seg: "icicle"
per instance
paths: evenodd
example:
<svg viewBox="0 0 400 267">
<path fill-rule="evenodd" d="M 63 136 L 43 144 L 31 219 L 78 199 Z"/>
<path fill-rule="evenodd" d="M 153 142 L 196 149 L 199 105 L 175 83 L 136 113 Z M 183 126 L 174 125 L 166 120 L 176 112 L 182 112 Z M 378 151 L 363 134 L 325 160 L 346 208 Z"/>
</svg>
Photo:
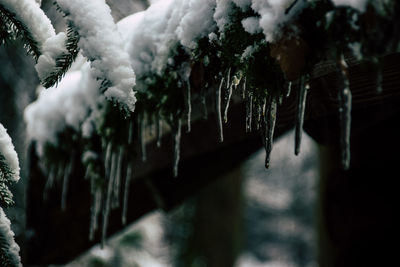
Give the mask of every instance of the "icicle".
<svg viewBox="0 0 400 267">
<path fill-rule="evenodd" d="M 248 78 L 244 77 L 244 82 L 242 84 L 242 99 L 244 100 L 246 96 L 246 85 L 247 79 Z"/>
<path fill-rule="evenodd" d="M 108 222 L 110 209 L 111 207 L 111 201 L 113 190 L 114 181 L 116 165 L 117 163 L 117 157 L 116 153 L 112 153 L 111 158 L 111 163 L 110 174 L 108 177 L 107 192 L 105 205 L 103 209 L 103 221 L 102 230 L 101 247 L 103 248 L 105 243 L 107 232 Z"/>
<path fill-rule="evenodd" d="M 224 117 L 224 121 L 226 124 L 228 120 L 228 116 L 227 118 L 230 102 L 232 95 L 234 82 L 230 83 L 230 79 L 228 79 L 227 82 L 227 91 L 225 99 L 226 101 L 225 100 Z M 229 69 L 228 74 L 228 78 L 229 78 L 231 70 L 232 69 Z"/>
<path fill-rule="evenodd" d="M 286 98 L 290 97 L 291 91 L 292 83 L 290 80 L 287 84 L 286 91 L 286 95 L 285 93 L 286 97 Z"/>
<path fill-rule="evenodd" d="M 72 159 L 66 163 L 64 171 L 63 183 L 62 187 L 61 204 L 61 209 L 64 210 L 66 209 L 66 200 L 68 189 L 68 185 L 70 176 L 72 169 L 72 163 L 74 158 L 72 156 Z"/>
<path fill-rule="evenodd" d="M 189 80 L 188 82 L 187 80 L 187 84 L 186 89 L 187 87 L 186 96 L 187 114 L 187 132 L 188 134 L 191 130 L 191 114 L 192 110 L 191 99 L 191 88 Z"/>
<path fill-rule="evenodd" d="M 122 218 L 122 224 L 125 225 L 126 223 L 127 210 L 128 206 L 129 189 L 130 183 L 132 176 L 132 163 L 128 163 L 127 169 L 125 182 L 124 189 L 123 203 Z"/>
<path fill-rule="evenodd" d="M 162 120 L 161 120 L 159 112 L 157 112 L 155 117 L 156 131 L 157 146 L 158 148 L 161 147 L 162 131 Z"/>
<path fill-rule="evenodd" d="M 267 109 L 264 117 L 265 127 L 265 148 L 266 152 L 265 165 L 266 168 L 269 168 L 270 164 L 270 155 L 272 150 L 273 142 L 273 137 L 275 128 L 276 118 L 277 106 L 277 102 L 275 97 L 269 96 L 268 98 L 267 105 Z"/>
<path fill-rule="evenodd" d="M 339 101 L 340 109 L 339 107 L 340 117 L 340 133 L 341 155 L 342 166 L 346 171 L 349 167 L 350 163 L 350 141 L 351 119 L 352 95 L 350 90 L 348 72 L 348 67 L 342 54 L 338 63 L 340 69 L 340 73 L 342 81 L 342 87 L 339 91 Z"/>
<path fill-rule="evenodd" d="M 309 83 L 305 81 L 305 77 L 301 77 L 300 82 L 300 86 L 297 99 L 298 100 L 297 105 L 297 115 L 296 119 L 295 138 L 295 155 L 299 155 L 300 151 L 301 142 L 304 119 L 305 106 L 306 102 L 307 92 L 309 88 Z"/>
<path fill-rule="evenodd" d="M 50 169 L 47 181 L 46 182 L 45 187 L 43 193 L 43 200 L 47 200 L 48 191 L 49 191 L 51 187 L 52 189 L 54 182 L 57 171 L 56 166 L 55 164 L 51 166 Z"/>
<path fill-rule="evenodd" d="M 94 234 L 98 227 L 98 216 L 101 208 L 102 198 L 102 192 L 101 188 L 98 188 L 92 192 L 92 198 L 91 213 L 91 217 L 89 235 L 89 239 L 92 241 L 94 238 Z"/>
<path fill-rule="evenodd" d="M 145 136 L 145 121 L 144 114 L 142 113 L 138 115 L 139 135 L 139 140 L 141 151 L 142 160 L 144 163 L 147 159 L 146 147 Z"/>
<path fill-rule="evenodd" d="M 203 119 L 206 120 L 207 120 L 208 117 L 208 113 L 206 99 L 206 89 L 203 87 L 201 90 L 200 95 L 200 99 L 203 112 Z"/>
<path fill-rule="evenodd" d="M 176 123 L 174 131 L 174 159 L 173 172 L 173 176 L 176 177 L 178 176 L 178 166 L 180 159 L 180 152 L 181 134 L 181 120 L 180 117 Z"/>
<path fill-rule="evenodd" d="M 128 136 L 128 145 L 131 145 L 133 141 L 133 130 L 134 124 L 132 120 L 129 121 Z"/>
<path fill-rule="evenodd" d="M 108 142 L 108 143 L 106 147 L 106 152 L 104 162 L 105 176 L 108 177 L 110 172 L 111 159 L 112 147 L 112 142 Z"/>
<path fill-rule="evenodd" d="M 116 171 L 114 180 L 113 191 L 113 195 L 112 208 L 116 208 L 119 207 L 120 186 L 121 178 L 122 167 L 122 163 L 125 152 L 125 150 L 123 146 L 120 146 L 118 153 L 118 157 Z"/>
<path fill-rule="evenodd" d="M 252 115 L 253 97 L 250 93 L 246 102 L 246 132 L 251 132 L 252 130 Z"/>
<path fill-rule="evenodd" d="M 383 90 L 382 85 L 383 78 L 382 73 L 382 64 L 380 59 L 376 57 L 374 57 L 372 61 L 373 62 L 376 73 L 376 90 L 377 94 L 381 94 Z M 347 69 L 347 66 L 346 67 Z"/>
<path fill-rule="evenodd" d="M 219 141 L 222 142 L 223 142 L 223 127 L 222 123 L 221 106 L 221 92 L 222 86 L 224 82 L 224 78 L 222 78 L 219 85 L 216 96 L 216 112 L 218 125 L 219 137 Z"/>
</svg>

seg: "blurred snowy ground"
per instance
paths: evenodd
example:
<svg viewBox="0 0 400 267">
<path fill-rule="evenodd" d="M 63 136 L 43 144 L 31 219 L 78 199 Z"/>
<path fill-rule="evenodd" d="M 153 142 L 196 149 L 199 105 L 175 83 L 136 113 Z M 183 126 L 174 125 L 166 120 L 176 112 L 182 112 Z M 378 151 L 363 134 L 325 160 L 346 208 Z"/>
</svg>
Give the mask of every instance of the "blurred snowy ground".
<svg viewBox="0 0 400 267">
<path fill-rule="evenodd" d="M 244 173 L 247 178 L 245 186 L 245 225 L 244 250 L 236 263 L 236 267 L 312 267 L 317 266 L 316 261 L 314 215 L 316 192 L 316 183 L 318 158 L 315 144 L 307 135 L 303 135 L 301 151 L 300 156 L 294 156 L 294 137 L 292 132 L 275 141 L 271 161 L 271 169 L 264 170 L 264 159 L 265 153 L 262 149 L 250 157 L 244 164 Z M 120 266 L 163 267 L 173 266 L 172 248 L 167 242 L 165 238 L 166 231 L 164 227 L 170 216 L 158 211 L 146 216 L 109 240 L 108 246 L 102 250 L 98 245 L 67 266 L 111 266 L 116 267 Z"/>
</svg>

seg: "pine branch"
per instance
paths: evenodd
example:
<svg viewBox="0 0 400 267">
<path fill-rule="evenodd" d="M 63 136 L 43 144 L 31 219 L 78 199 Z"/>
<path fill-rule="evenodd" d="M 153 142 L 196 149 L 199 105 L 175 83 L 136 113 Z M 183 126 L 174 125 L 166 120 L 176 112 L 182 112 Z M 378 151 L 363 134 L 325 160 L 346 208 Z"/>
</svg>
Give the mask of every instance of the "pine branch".
<svg viewBox="0 0 400 267">
<path fill-rule="evenodd" d="M 10 11 L 5 8 L 0 4 L 0 19 L 1 23 L 0 34 L 0 43 L 2 44 L 9 40 L 13 40 L 19 38 L 23 39 L 25 48 L 28 54 L 32 55 L 36 61 L 40 55 L 40 50 L 37 41 L 33 37 L 30 32 L 27 28 L 22 22 L 18 20 L 16 15 Z"/>
<path fill-rule="evenodd" d="M 69 22 L 67 30 L 67 39 L 65 45 L 67 52 L 60 55 L 55 59 L 56 63 L 55 69 L 51 72 L 49 76 L 42 80 L 42 84 L 46 89 L 55 85 L 63 78 L 70 67 L 76 58 L 80 50 L 78 46 L 79 39 L 79 35 L 74 26 L 72 22 Z"/>
<path fill-rule="evenodd" d="M 13 196 L 9 189 L 7 185 L 12 182 L 12 178 L 11 178 L 13 174 L 11 170 L 7 164 L 5 159 L 3 155 L 0 154 L 0 207 L 8 207 L 14 204 L 12 197 Z"/>
</svg>

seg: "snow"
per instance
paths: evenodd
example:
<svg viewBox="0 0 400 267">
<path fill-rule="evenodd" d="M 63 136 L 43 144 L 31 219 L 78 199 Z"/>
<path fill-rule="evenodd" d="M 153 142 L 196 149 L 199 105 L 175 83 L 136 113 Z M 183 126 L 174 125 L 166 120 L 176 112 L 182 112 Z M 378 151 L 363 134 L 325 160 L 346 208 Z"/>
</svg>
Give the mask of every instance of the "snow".
<svg viewBox="0 0 400 267">
<path fill-rule="evenodd" d="M 55 59 L 60 55 L 68 52 L 65 45 L 67 38 L 66 33 L 62 32 L 47 39 L 43 45 L 43 51 L 42 55 L 38 59 L 38 61 L 35 67 L 39 77 L 42 81 L 51 74 L 51 72 L 55 69 L 56 65 Z"/>
<path fill-rule="evenodd" d="M 50 21 L 41 8 L 38 2 L 34 0 L 0 0 L 1 5 L 11 12 L 15 14 L 18 20 L 20 20 L 31 34 L 35 41 L 39 43 L 39 47 L 44 44 L 47 39 L 55 35 L 55 31 Z"/>
<path fill-rule="evenodd" d="M 20 170 L 18 157 L 13 145 L 11 139 L 3 125 L 0 122 L 0 155 L 2 155 L 5 159 L 6 163 L 9 167 L 12 173 L 12 178 L 11 176 L 12 181 L 16 182 L 19 180 L 20 176 Z"/>
<path fill-rule="evenodd" d="M 91 75 L 87 62 L 83 67 L 83 71 L 78 71 L 68 72 L 63 80 L 59 83 L 57 87 L 52 87 L 48 89 L 39 88 L 40 92 L 38 99 L 26 108 L 24 114 L 24 118 L 27 125 L 27 131 L 29 139 L 37 141 L 38 154 L 43 156 L 43 145 L 47 142 L 57 145 L 57 134 L 67 127 L 73 128 L 78 131 L 81 125 L 87 117 L 89 110 L 95 110 L 97 101 L 99 94 L 98 90 L 99 84 L 95 81 Z"/>
<path fill-rule="evenodd" d="M 105 97 L 124 104 L 127 109 L 133 112 L 136 99 L 133 90 L 135 83 L 135 75 L 129 61 L 129 57 L 124 48 L 124 42 L 113 20 L 110 9 L 104 0 L 88 0 L 83 2 L 78 0 L 59 0 L 58 3 L 62 10 L 66 13 L 77 29 L 81 38 L 78 45 L 82 50 L 83 55 L 91 61 L 91 66 L 94 70 L 93 74 L 96 78 L 107 79 L 112 85 L 104 93 Z"/>
<path fill-rule="evenodd" d="M 10 266 L 22 266 L 20 261 L 21 261 L 19 254 L 20 249 L 18 245 L 15 241 L 14 238 L 14 234 L 11 229 L 10 225 L 10 221 L 6 216 L 2 208 L 0 206 L 0 240 L 5 241 L 5 243 L 2 242 L 0 249 L 0 254 L 5 257 L 5 258 L 10 260 Z"/>
<path fill-rule="evenodd" d="M 261 31 L 260 25 L 259 18 L 255 17 L 249 17 L 247 18 L 242 20 L 242 25 L 245 30 L 251 34 L 253 34 L 257 33 Z"/>
</svg>

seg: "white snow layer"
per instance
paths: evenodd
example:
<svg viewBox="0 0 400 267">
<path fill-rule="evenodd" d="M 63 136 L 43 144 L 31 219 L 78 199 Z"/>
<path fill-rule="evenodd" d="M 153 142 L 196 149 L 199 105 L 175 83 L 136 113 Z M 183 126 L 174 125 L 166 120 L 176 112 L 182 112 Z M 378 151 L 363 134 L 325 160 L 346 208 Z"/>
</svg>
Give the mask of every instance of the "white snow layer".
<svg viewBox="0 0 400 267">
<path fill-rule="evenodd" d="M 63 53 L 67 53 L 68 52 L 65 45 L 67 38 L 66 33 L 62 32 L 47 39 L 44 43 L 42 47 L 42 55 L 38 59 L 38 61 L 35 67 L 39 77 L 42 81 L 51 74 L 54 70 L 56 66 L 56 58 Z"/>
<path fill-rule="evenodd" d="M 103 93 L 108 99 L 112 99 L 125 105 L 127 109 L 133 112 L 136 100 L 133 90 L 135 83 L 135 75 L 129 61 L 129 56 L 125 50 L 123 40 L 115 24 L 111 15 L 111 10 L 104 0 L 88 0 L 84 1 L 76 0 L 59 0 L 58 3 L 62 10 L 66 13 L 77 29 L 80 36 L 79 46 L 82 50 L 83 55 L 90 59 L 92 68 L 94 69 L 94 75 L 100 79 L 104 78 L 111 82 L 111 86 Z"/>
<path fill-rule="evenodd" d="M 9 167 L 12 173 L 12 177 L 11 177 L 14 182 L 18 182 L 20 175 L 20 170 L 18 157 L 13 145 L 11 139 L 3 125 L 0 122 L 0 153 L 5 159 L 6 163 Z"/>
<path fill-rule="evenodd" d="M 41 8 L 38 2 L 34 0 L 0 0 L 0 4 L 6 8 L 6 9 L 15 14 L 18 20 L 21 21 L 31 34 L 34 39 L 39 45 L 40 48 L 47 39 L 55 35 L 55 31 L 50 21 Z"/>
<path fill-rule="evenodd" d="M 5 257 L 11 261 L 11 263 L 10 261 L 11 266 L 22 266 L 21 261 L 19 254 L 20 249 L 18 245 L 15 241 L 14 238 L 14 234 L 11 229 L 10 225 L 10 221 L 6 216 L 2 208 L 0 206 L 0 240 L 4 240 L 7 244 L 1 244 L 3 245 L 0 249 L 4 248 L 8 251 L 1 251 L 1 253 L 4 252 L 8 255 Z"/>
</svg>

